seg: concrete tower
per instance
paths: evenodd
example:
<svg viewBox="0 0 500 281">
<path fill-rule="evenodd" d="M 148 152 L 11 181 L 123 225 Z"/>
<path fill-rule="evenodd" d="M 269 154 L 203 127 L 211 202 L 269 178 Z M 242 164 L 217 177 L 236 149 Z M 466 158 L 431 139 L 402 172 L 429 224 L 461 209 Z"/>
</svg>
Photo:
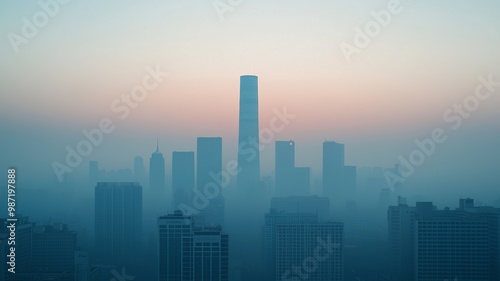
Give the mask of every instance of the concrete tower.
<svg viewBox="0 0 500 281">
<path fill-rule="evenodd" d="M 254 189 L 258 187 L 260 182 L 260 154 L 259 149 L 258 94 L 258 76 L 245 75 L 240 77 L 240 100 L 239 123 L 238 158 L 238 168 L 242 171 L 238 174 L 237 183 L 239 188 L 246 189 Z"/>
</svg>

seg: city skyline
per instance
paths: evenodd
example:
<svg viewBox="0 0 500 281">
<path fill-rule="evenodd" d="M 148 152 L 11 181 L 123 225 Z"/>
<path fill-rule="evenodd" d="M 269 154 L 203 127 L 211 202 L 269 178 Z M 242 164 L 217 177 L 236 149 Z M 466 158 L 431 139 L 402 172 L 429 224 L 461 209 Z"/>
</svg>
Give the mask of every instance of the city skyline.
<svg viewBox="0 0 500 281">
<path fill-rule="evenodd" d="M 500 274 L 500 70 L 499 1 L 487 0 L 478 3 L 465 0 L 422 1 L 404 0 L 343 1 L 339 0 L 290 1 L 281 0 L 123 1 L 42 0 L 35 2 L 4 1 L 0 3 L 0 135 L 0 166 L 6 187 L 0 195 L 4 210 L 0 223 L 0 281 L 116 281 L 120 280 L 203 281 L 498 281 Z"/>
<path fill-rule="evenodd" d="M 286 109 L 298 117 L 277 136 L 277 140 L 295 139 L 303 148 L 297 151 L 298 166 L 309 166 L 316 175 L 321 167 L 316 160 L 322 153 L 315 147 L 325 139 L 349 144 L 347 164 L 392 167 L 401 155 L 409 154 L 414 148 L 414 139 L 428 137 L 433 128 L 453 125 L 443 120 L 443 114 L 475 91 L 479 77 L 499 76 L 497 51 L 500 43 L 494 29 L 498 19 L 487 5 L 498 6 L 495 0 L 481 6 L 464 1 L 444 2 L 435 6 L 421 1 L 401 2 L 404 8 L 350 64 L 346 61 L 339 46 L 344 41 L 352 44 L 356 27 L 362 28 L 373 19 L 372 14 L 386 9 L 387 1 L 375 1 L 352 6 L 321 1 L 306 4 L 277 2 L 242 3 L 221 20 L 209 2 L 199 6 L 187 3 L 146 4 L 135 7 L 130 3 L 124 3 L 119 16 L 112 25 L 108 19 L 112 3 L 95 10 L 95 2 L 76 3 L 71 1 L 60 7 L 59 11 L 37 35 L 15 53 L 7 37 L 0 46 L 4 63 L 0 68 L 4 80 L 0 87 L 3 99 L 0 117 L 10 119 L 0 127 L 9 137 L 1 154 L 20 162 L 15 165 L 27 165 L 21 148 L 40 155 L 40 165 L 25 168 L 41 177 L 49 176 L 52 162 L 64 159 L 67 145 L 74 147 L 83 136 L 81 130 L 96 128 L 101 118 L 111 118 L 116 127 L 93 152 L 88 160 L 100 160 L 105 167 L 114 168 L 136 154 L 146 157 L 149 151 L 142 147 L 159 137 L 169 166 L 169 152 L 175 150 L 193 150 L 197 136 L 219 136 L 225 138 L 224 162 L 236 158 L 239 76 L 247 74 L 260 76 L 260 129 L 266 128 L 274 114 L 272 109 Z M 500 135 L 494 128 L 500 117 L 497 110 L 498 100 L 495 94 L 467 119 L 459 130 L 448 130 L 450 151 L 444 149 L 433 155 L 437 167 L 448 167 L 449 158 L 473 142 L 484 148 L 493 148 Z M 158 68 L 165 74 L 156 88 L 123 120 L 110 109 L 113 102 L 142 82 L 143 77 Z M 0 32 L 22 34 L 23 17 L 29 19 L 41 9 L 37 3 L 22 4 L 2 3 L 10 13 L 2 14 Z M 263 174 L 272 172 L 274 148 L 271 144 L 261 155 Z M 476 171 L 483 180 L 489 177 L 494 161 L 478 156 L 485 165 Z M 139 25 L 145 30 L 129 38 L 122 33 L 125 26 L 136 32 Z M 467 175 L 467 166 L 457 166 L 463 176 Z M 60 44 L 59 52 L 52 51 L 50 43 Z M 48 72 L 42 66 L 49 62 L 53 65 Z M 108 33 L 96 30 L 95 26 L 102 26 Z M 425 28 L 439 22 L 438 29 Z M 31 83 L 21 83 L 18 77 L 23 77 Z M 130 157 L 118 152 L 131 151 Z M 272 14 L 281 7 L 284 13 Z M 169 24 L 179 24 L 174 31 Z M 89 115 L 83 108 L 93 108 Z M 454 171 L 450 168 L 445 173 L 452 175 Z M 219 104 L 226 109 L 218 112 Z"/>
</svg>

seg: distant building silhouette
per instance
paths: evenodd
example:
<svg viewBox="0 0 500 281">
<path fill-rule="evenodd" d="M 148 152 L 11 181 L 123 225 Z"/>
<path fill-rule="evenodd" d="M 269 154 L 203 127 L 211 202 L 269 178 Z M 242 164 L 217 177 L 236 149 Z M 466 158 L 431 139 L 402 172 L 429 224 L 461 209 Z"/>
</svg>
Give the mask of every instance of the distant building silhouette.
<svg viewBox="0 0 500 281">
<path fill-rule="evenodd" d="M 315 213 L 289 213 L 285 211 L 279 211 L 275 209 L 271 209 L 269 213 L 265 214 L 264 237 L 264 253 L 265 275 L 265 281 L 281 281 L 281 278 L 276 278 L 277 274 L 276 267 L 276 245 L 278 237 L 276 235 L 276 226 L 282 224 L 309 224 L 318 222 L 318 215 Z"/>
<path fill-rule="evenodd" d="M 295 213 L 279 212 L 272 208 L 269 214 L 265 214 L 265 225 L 264 229 L 265 245 L 265 249 L 266 281 L 297 280 L 303 279 L 319 281 L 328 280 L 343 281 L 343 239 L 344 232 L 342 223 L 332 222 L 318 223 L 318 214 L 304 213 Z"/>
<path fill-rule="evenodd" d="M 388 212 L 388 236 L 390 247 L 391 263 L 392 275 L 395 280 L 414 280 L 414 248 L 413 244 L 414 238 L 414 225 L 416 213 L 415 207 L 411 207 L 402 202 L 397 206 L 390 206 Z"/>
<path fill-rule="evenodd" d="M 150 191 L 154 194 L 163 194 L 165 191 L 165 161 L 163 155 L 160 151 L 158 141 L 157 142 L 156 151 L 152 153 L 150 160 L 149 173 L 149 183 Z"/>
<path fill-rule="evenodd" d="M 229 251 L 228 236 L 221 231 L 221 227 L 195 227 L 193 218 L 190 216 L 185 216 L 179 211 L 175 211 L 174 214 L 158 217 L 159 241 L 159 280 L 164 281 L 177 280 L 181 281 L 185 280 L 214 281 L 228 281 L 228 255 Z"/>
<path fill-rule="evenodd" d="M 239 132 L 238 143 L 238 169 L 242 169 L 237 178 L 237 184 L 239 188 L 247 190 L 257 189 L 260 185 L 260 172 L 259 129 L 258 93 L 258 77 L 251 75 L 240 76 Z"/>
<path fill-rule="evenodd" d="M 218 137 L 199 137 L 197 140 L 197 159 L 196 163 L 197 183 L 197 192 L 199 192 L 199 196 L 203 196 L 208 200 L 208 204 L 200 211 L 200 215 L 196 220 L 202 225 L 211 226 L 224 225 L 224 211 L 225 207 L 224 198 L 222 195 L 222 187 L 220 183 L 222 170 L 222 138 Z"/>
<path fill-rule="evenodd" d="M 55 224 L 57 225 L 47 225 L 34 227 L 33 232 L 33 244 L 32 252 L 33 270 L 34 272 L 55 273 L 71 273 L 71 277 L 73 277 L 75 266 L 75 252 L 77 249 L 77 232 L 69 231 L 66 225 Z"/>
<path fill-rule="evenodd" d="M 332 200 L 338 197 L 342 191 L 344 167 L 344 157 L 345 151 L 344 145 L 333 141 L 327 141 L 323 143 L 323 195 L 330 198 Z"/>
<path fill-rule="evenodd" d="M 278 224 L 276 227 L 276 263 L 276 276 L 277 280 L 289 280 L 294 277 L 299 278 L 305 274 L 308 276 L 307 280 L 316 281 L 322 281 L 326 280 L 337 281 L 343 281 L 343 223 L 329 222 L 331 223 L 304 224 Z M 299 273 L 295 272 L 297 267 L 299 267 Z"/>
<path fill-rule="evenodd" d="M 295 142 L 291 140 L 289 141 L 276 141 L 275 144 L 275 196 L 283 196 L 298 195 L 296 194 L 291 194 L 290 190 L 295 183 L 294 179 L 295 159 Z"/>
<path fill-rule="evenodd" d="M 499 280 L 499 219 L 500 209 L 489 207 L 474 207 L 472 199 L 460 200 L 460 207 L 456 210 L 445 209 L 440 211 L 430 202 L 417 202 L 416 207 L 410 207 L 400 201 L 399 206 L 391 206 L 388 211 L 389 231 L 389 241 L 391 248 L 392 259 L 395 263 L 393 267 L 393 277 L 399 280 L 414 280 L 418 281 L 443 280 Z"/>
<path fill-rule="evenodd" d="M 89 278 L 81 279 L 82 275 L 88 274 L 89 271 L 83 272 L 84 268 L 80 266 L 79 262 L 76 258 L 77 248 L 77 236 L 76 232 L 68 230 L 67 226 L 63 224 L 37 225 L 29 221 L 27 217 L 18 217 L 16 224 L 16 233 L 15 244 L 8 245 L 8 234 L 1 229 L 0 234 L 0 255 L 1 267 L 0 280 L 30 281 L 39 280 L 71 281 L 94 280 Z M 15 245 L 15 274 L 8 272 L 9 265 L 7 263 L 6 256 L 10 253 L 9 248 Z M 1 220 L 0 223 L 5 223 L 5 220 Z"/>
<path fill-rule="evenodd" d="M 105 263 L 112 263 L 109 265 L 124 265 L 132 263 L 140 252 L 141 247 L 142 233 L 142 187 L 138 183 L 130 182 L 99 182 L 95 188 L 95 243 L 98 260 Z"/>
<path fill-rule="evenodd" d="M 173 204 L 174 208 L 179 208 L 180 204 L 192 205 L 192 194 L 195 187 L 195 157 L 194 152 L 172 152 L 172 180 Z"/>
<path fill-rule="evenodd" d="M 295 142 L 291 140 L 289 141 L 276 141 L 275 144 L 275 196 L 305 196 L 310 195 L 310 180 L 311 182 L 310 168 L 306 167 L 295 167 Z"/>
</svg>

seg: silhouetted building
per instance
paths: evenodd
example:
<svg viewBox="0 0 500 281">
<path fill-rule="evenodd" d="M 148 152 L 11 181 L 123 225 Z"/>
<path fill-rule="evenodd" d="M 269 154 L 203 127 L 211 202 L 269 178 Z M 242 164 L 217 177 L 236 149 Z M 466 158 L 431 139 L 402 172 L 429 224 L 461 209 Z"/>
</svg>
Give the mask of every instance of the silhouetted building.
<svg viewBox="0 0 500 281">
<path fill-rule="evenodd" d="M 99 182 L 95 189 L 95 243 L 97 256 L 100 262 L 109 263 L 112 265 L 126 265 L 132 263 L 140 252 L 141 246 L 142 224 L 142 188 L 138 183 L 130 182 L 126 183 L 110 182 Z"/>
<path fill-rule="evenodd" d="M 327 223 L 303 224 L 276 224 L 276 280 L 296 280 L 305 279 L 313 281 L 322 281 L 326 280 L 339 281 L 343 281 L 343 223 L 331 222 Z"/>
<path fill-rule="evenodd" d="M 0 259 L 2 271 L 0 275 L 0 280 L 32 281 L 37 280 L 75 281 L 75 253 L 77 245 L 77 237 L 76 232 L 69 231 L 66 225 L 59 224 L 40 226 L 34 226 L 34 224 L 28 221 L 28 217 L 18 217 L 16 222 L 16 229 L 15 244 L 8 245 L 8 241 L 9 234 L 5 232 L 2 227 L 0 234 Z M 5 258 L 10 253 L 9 248 L 15 245 L 15 275 L 7 271 L 10 267 Z M 5 223 L 4 219 L 0 223 Z"/>
<path fill-rule="evenodd" d="M 337 198 L 342 190 L 343 181 L 344 163 L 344 157 L 345 151 L 344 145 L 333 141 L 327 141 L 323 143 L 323 195 L 332 199 Z"/>
<path fill-rule="evenodd" d="M 499 218 L 500 210 L 494 208 L 474 207 L 471 198 L 460 202 L 460 208 L 456 210 L 445 209 L 439 211 L 429 202 L 418 202 L 415 207 L 409 207 L 402 203 L 398 207 L 391 206 L 388 211 L 389 227 L 389 240 L 394 261 L 401 259 L 399 263 L 395 264 L 393 276 L 399 280 L 433 281 L 444 280 L 498 280 L 499 268 Z"/>
<path fill-rule="evenodd" d="M 166 281 L 174 280 L 185 281 L 198 280 L 223 281 L 228 281 L 228 236 L 222 233 L 221 227 L 195 227 L 193 218 L 190 216 L 185 216 L 179 211 L 175 211 L 174 214 L 158 217 L 158 223 L 160 240 L 159 245 L 159 281 Z"/>
<path fill-rule="evenodd" d="M 158 143 L 157 141 L 156 151 L 152 153 L 150 160 L 149 175 L 149 181 L 150 191 L 154 194 L 160 194 L 164 193 L 165 189 L 165 161 L 162 153 L 160 152 Z"/>
<path fill-rule="evenodd" d="M 218 137 L 201 137 L 197 139 L 197 160 L 196 164 L 197 182 L 197 191 L 200 197 L 203 196 L 208 200 L 207 204 L 200 211 L 200 218 L 196 218 L 200 225 L 213 226 L 220 225 L 221 227 L 224 223 L 224 199 L 222 195 L 221 177 L 222 171 L 222 138 Z"/>
<path fill-rule="evenodd" d="M 173 204 L 174 208 L 179 208 L 179 204 L 185 204 L 191 207 L 192 194 L 195 187 L 195 161 L 194 152 L 172 152 L 172 180 Z"/>
<path fill-rule="evenodd" d="M 310 195 L 310 168 L 306 167 L 295 167 L 295 142 L 291 140 L 289 141 L 276 141 L 275 144 L 275 196 L 305 196 Z"/>
<path fill-rule="evenodd" d="M 397 206 L 390 206 L 388 210 L 388 235 L 390 250 L 392 275 L 395 280 L 414 280 L 414 247 L 413 243 L 415 214 L 415 207 L 411 207 L 402 202 Z"/>
<path fill-rule="evenodd" d="M 276 267 L 276 242 L 278 238 L 276 232 L 277 225 L 286 224 L 310 224 L 318 222 L 318 215 L 315 213 L 289 213 L 285 211 L 280 211 L 271 208 L 269 213 L 265 214 L 264 237 L 264 253 L 265 275 L 265 281 L 280 281 L 282 278 L 276 278 L 277 274 Z"/>
<path fill-rule="evenodd" d="M 238 167 L 241 171 L 237 177 L 237 183 L 239 188 L 247 190 L 256 189 L 260 186 L 260 172 L 259 129 L 258 98 L 258 76 L 245 75 L 240 77 L 240 100 L 239 123 L 238 154 Z"/>
<path fill-rule="evenodd" d="M 295 183 L 294 179 L 295 159 L 295 142 L 291 140 L 289 141 L 276 141 L 275 144 L 275 196 L 288 196 L 292 195 L 290 190 Z"/>
<path fill-rule="evenodd" d="M 32 256 L 33 266 L 33 272 L 54 273 L 64 273 L 69 274 L 73 277 L 75 266 L 75 252 L 77 249 L 77 232 L 69 231 L 66 225 L 55 224 L 57 225 L 36 226 L 33 230 Z"/>
<path fill-rule="evenodd" d="M 459 208 L 460 210 L 467 211 L 469 209 L 473 209 L 474 207 L 474 200 L 470 198 L 465 198 L 467 199 L 459 199 Z"/>
</svg>

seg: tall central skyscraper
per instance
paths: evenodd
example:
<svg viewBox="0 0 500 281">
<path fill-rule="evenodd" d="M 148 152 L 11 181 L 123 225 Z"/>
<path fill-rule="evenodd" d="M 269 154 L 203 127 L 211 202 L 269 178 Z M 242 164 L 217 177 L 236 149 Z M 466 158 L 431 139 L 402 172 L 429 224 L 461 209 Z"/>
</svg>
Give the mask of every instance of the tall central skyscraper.
<svg viewBox="0 0 500 281">
<path fill-rule="evenodd" d="M 240 100 L 239 123 L 238 158 L 238 167 L 241 171 L 238 175 L 237 181 L 239 188 L 248 189 L 252 189 L 259 185 L 260 179 L 260 154 L 259 149 L 258 94 L 258 77 L 250 75 L 240 76 Z"/>
</svg>

